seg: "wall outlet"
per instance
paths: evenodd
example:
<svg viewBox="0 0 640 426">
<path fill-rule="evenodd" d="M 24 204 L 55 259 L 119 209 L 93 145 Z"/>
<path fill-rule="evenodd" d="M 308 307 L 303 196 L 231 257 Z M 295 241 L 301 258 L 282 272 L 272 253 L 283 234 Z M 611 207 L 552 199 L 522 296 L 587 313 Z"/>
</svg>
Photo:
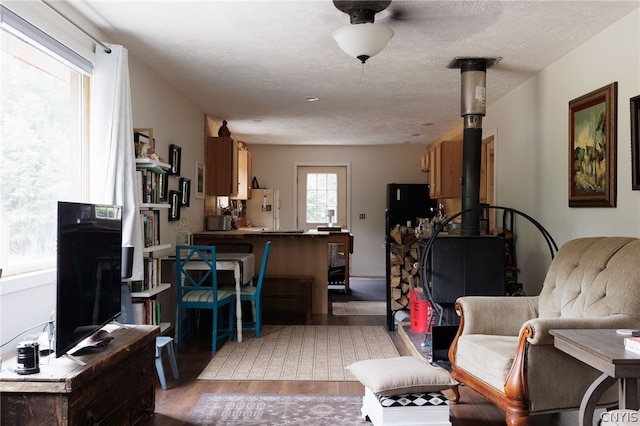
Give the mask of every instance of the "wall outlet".
<svg viewBox="0 0 640 426">
<path fill-rule="evenodd" d="M 365 219 L 365 213 L 360 213 L 359 215 L 359 219 Z"/>
</svg>

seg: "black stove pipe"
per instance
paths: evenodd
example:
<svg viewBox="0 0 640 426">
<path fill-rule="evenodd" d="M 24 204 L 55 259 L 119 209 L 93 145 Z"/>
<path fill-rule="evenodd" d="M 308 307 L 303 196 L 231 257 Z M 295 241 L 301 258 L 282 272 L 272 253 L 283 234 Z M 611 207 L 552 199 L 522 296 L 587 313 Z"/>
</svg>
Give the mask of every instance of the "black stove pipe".
<svg viewBox="0 0 640 426">
<path fill-rule="evenodd" d="M 481 211 L 477 208 L 480 204 L 479 196 L 480 188 L 480 178 L 482 143 L 482 118 L 485 114 L 486 108 L 486 68 L 498 61 L 492 58 L 475 58 L 457 58 L 448 66 L 452 68 L 460 68 L 462 84 L 461 91 L 461 115 L 464 120 L 463 147 L 462 205 L 462 218 L 461 235 L 480 235 L 480 221 Z"/>
</svg>

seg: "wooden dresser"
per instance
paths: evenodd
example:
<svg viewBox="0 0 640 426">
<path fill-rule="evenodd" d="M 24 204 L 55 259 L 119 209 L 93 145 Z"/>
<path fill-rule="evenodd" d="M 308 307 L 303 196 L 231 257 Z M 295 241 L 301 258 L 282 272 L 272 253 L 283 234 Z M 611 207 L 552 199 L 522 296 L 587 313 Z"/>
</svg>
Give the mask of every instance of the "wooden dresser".
<svg viewBox="0 0 640 426">
<path fill-rule="evenodd" d="M 0 425 L 102 425 L 143 424 L 153 414 L 155 406 L 155 338 L 159 332 L 158 326 L 140 326 L 115 329 L 111 334 L 114 338 L 108 346 L 99 352 L 76 357 L 86 364 L 82 366 L 68 357 L 54 358 L 40 358 L 40 373 L 28 375 L 14 374 L 15 358 L 4 361 L 0 375 Z"/>
</svg>

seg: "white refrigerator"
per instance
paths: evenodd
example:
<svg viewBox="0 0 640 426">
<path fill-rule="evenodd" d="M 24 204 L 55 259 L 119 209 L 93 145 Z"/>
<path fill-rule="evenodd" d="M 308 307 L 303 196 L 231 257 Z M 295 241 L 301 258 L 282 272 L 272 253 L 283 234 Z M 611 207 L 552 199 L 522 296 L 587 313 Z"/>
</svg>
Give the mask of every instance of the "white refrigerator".
<svg viewBox="0 0 640 426">
<path fill-rule="evenodd" d="M 279 191 L 274 189 L 252 189 L 252 197 L 246 201 L 246 218 L 248 223 L 255 227 L 260 227 L 270 229 L 280 229 L 279 216 L 280 206 Z"/>
</svg>

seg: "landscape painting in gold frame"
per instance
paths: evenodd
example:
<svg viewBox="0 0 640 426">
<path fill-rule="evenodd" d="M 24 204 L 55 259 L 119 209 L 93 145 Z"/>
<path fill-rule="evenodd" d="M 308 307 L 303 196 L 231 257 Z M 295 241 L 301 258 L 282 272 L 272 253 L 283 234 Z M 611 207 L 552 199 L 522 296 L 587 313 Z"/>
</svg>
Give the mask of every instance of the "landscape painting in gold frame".
<svg viewBox="0 0 640 426">
<path fill-rule="evenodd" d="M 616 183 L 617 163 L 616 159 L 617 145 L 617 81 L 584 95 L 569 102 L 569 207 L 616 207 Z"/>
</svg>

